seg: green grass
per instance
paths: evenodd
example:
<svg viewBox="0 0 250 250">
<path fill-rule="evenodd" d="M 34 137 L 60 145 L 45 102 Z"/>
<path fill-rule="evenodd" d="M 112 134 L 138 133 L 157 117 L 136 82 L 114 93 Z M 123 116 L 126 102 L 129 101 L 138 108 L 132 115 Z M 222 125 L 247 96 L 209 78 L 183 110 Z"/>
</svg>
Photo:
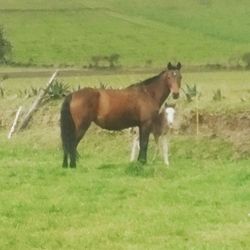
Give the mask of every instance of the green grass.
<svg viewBox="0 0 250 250">
<path fill-rule="evenodd" d="M 198 109 L 214 112 L 229 112 L 227 113 L 249 110 L 250 100 L 250 71 L 223 71 L 221 72 L 203 72 L 193 73 L 183 72 L 182 86 L 185 90 L 185 84 L 193 85 L 196 84 L 198 90 L 201 94 L 198 101 Z M 78 86 L 85 87 L 89 86 L 100 87 L 101 83 L 114 88 L 118 88 L 125 87 L 131 84 L 145 79 L 160 72 L 160 70 L 153 73 L 147 73 L 135 74 L 131 73 L 103 74 L 80 76 L 68 77 L 58 77 L 58 79 L 72 88 L 77 89 Z M 26 78 L 10 78 L 1 83 L 6 94 L 6 98 L 0 98 L 0 102 L 3 106 L 7 107 L 7 111 L 11 113 L 17 109 L 19 105 L 25 105 L 27 108 L 32 99 L 25 99 L 17 97 L 20 90 L 35 88 L 43 88 L 45 84 L 50 76 L 46 77 Z M 195 101 L 189 104 L 187 104 L 184 93 L 181 90 L 181 97 L 177 104 L 180 110 L 186 110 L 195 109 L 196 105 Z M 225 98 L 218 102 L 213 101 L 214 92 L 218 89 L 221 89 L 222 94 Z M 6 114 L 6 110 L 0 110 L 0 113 L 3 118 Z M 54 102 L 55 106 L 59 108 L 60 103 Z M 170 102 L 174 102 L 172 101 L 170 95 Z"/>
<path fill-rule="evenodd" d="M 15 135 L 11 140 L 7 140 L 7 134 L 19 104 L 28 107 L 33 98 L 26 99 L 16 96 L 20 89 L 43 86 L 48 78 L 10 78 L 1 83 L 7 95 L 0 99 L 0 137 L 0 249 L 155 249 L 248 249 L 250 242 L 249 238 L 250 188 L 249 154 L 242 154 L 228 141 L 219 137 L 214 138 L 203 136 L 173 135 L 170 139 L 170 168 L 165 168 L 160 157 L 153 161 L 154 143 L 150 140 L 148 164 L 144 166 L 136 163 L 129 164 L 131 138 L 127 131 L 115 133 L 109 133 L 94 126 L 90 128 L 79 147 L 80 157 L 77 169 L 61 169 L 62 155 L 58 122 L 61 100 L 44 104 L 35 115 L 28 129 Z M 211 112 L 231 114 L 237 111 L 247 111 L 249 106 L 249 83 L 250 77 L 249 72 L 215 72 L 211 73 L 183 73 L 183 84 L 197 84 L 198 89 L 202 94 L 199 101 L 199 108 Z M 118 74 L 58 78 L 73 86 L 98 86 L 100 82 L 116 87 L 124 86 L 146 78 L 149 74 Z M 177 104 L 177 112 L 182 113 L 195 108 L 195 103 L 187 103 L 183 95 Z M 225 97 L 220 103 L 212 101 L 213 93 L 219 87 Z M 247 101 L 239 101 L 243 96 Z"/>
<path fill-rule="evenodd" d="M 80 156 L 77 169 L 61 169 L 62 155 L 58 123 L 61 100 L 44 104 L 38 111 L 27 130 L 14 136 L 10 141 L 6 139 L 7 133 L 19 105 L 24 105 L 26 110 L 35 97 L 27 99 L 18 96 L 19 90 L 34 87 L 43 87 L 48 78 L 10 78 L 1 83 L 6 95 L 0 100 L 0 249 L 248 249 L 250 242 L 249 236 L 250 188 L 249 154 L 241 154 L 230 142 L 220 138 L 172 135 L 170 142 L 170 169 L 164 166 L 160 158 L 152 161 L 154 144 L 150 141 L 148 165 L 129 164 L 131 138 L 127 132 L 108 133 L 93 126 L 87 133 L 79 148 Z M 64 64 L 81 66 L 89 64 L 91 56 L 120 53 L 122 66 L 143 66 L 147 60 L 152 60 L 154 66 L 161 67 L 171 60 L 181 61 L 185 64 L 229 63 L 240 64 L 239 57 L 245 52 L 249 52 L 249 2 L 196 0 L 184 1 L 143 0 L 129 1 L 92 1 L 86 0 L 62 1 L 0 0 L 0 22 L 13 46 L 13 58 L 14 62 L 54 65 Z M 196 84 L 201 94 L 198 104 L 199 109 L 220 114 L 249 111 L 250 99 L 250 72 L 183 73 L 183 84 Z M 117 74 L 59 78 L 73 87 L 82 86 L 98 86 L 102 83 L 115 87 L 122 87 L 146 78 L 149 74 Z M 188 104 L 183 95 L 176 106 L 180 114 L 196 109 L 196 102 Z M 225 98 L 218 102 L 213 101 L 213 93 L 219 88 Z"/>
<path fill-rule="evenodd" d="M 121 65 L 126 66 L 143 66 L 147 60 L 152 60 L 154 66 L 162 66 L 170 60 L 179 60 L 186 64 L 203 64 L 212 63 L 235 64 L 240 63 L 239 59 L 242 54 L 249 51 L 249 14 L 248 10 L 249 2 L 245 0 L 240 3 L 231 0 L 215 1 L 191 0 L 186 2 L 158 0 L 153 2 L 148 0 L 124 1 L 111 0 L 107 1 L 81 1 L 77 0 L 71 1 L 22 1 L 0 1 L 0 24 L 4 26 L 7 37 L 13 45 L 13 60 L 22 63 L 32 62 L 39 65 L 43 64 L 88 65 L 92 56 L 99 55 L 109 55 L 113 53 L 121 54 Z"/>
<path fill-rule="evenodd" d="M 192 73 L 183 73 L 183 77 L 182 86 L 185 90 L 185 84 L 191 85 L 196 84 L 198 92 L 201 94 L 198 100 L 198 108 L 202 110 L 210 111 L 211 112 L 228 113 L 228 114 L 241 111 L 245 111 L 249 110 L 250 100 L 250 76 L 249 72 L 245 71 L 227 71 L 223 72 L 214 72 Z M 217 102 L 213 100 L 214 92 L 218 89 L 220 89 L 223 97 L 225 98 Z M 182 108 L 195 108 L 196 104 L 195 100 L 189 105 L 187 105 L 186 102 L 182 103 Z"/>
<path fill-rule="evenodd" d="M 220 140 L 195 139 L 187 137 L 174 137 L 171 142 L 171 167 L 167 169 L 159 159 L 155 162 L 149 160 L 149 164 L 142 168 L 139 164 L 128 164 L 130 140 L 127 133 L 109 134 L 92 129 L 86 137 L 79 150 L 82 156 L 77 169 L 61 169 L 61 153 L 57 131 L 46 128 L 29 130 L 18 135 L 10 141 L 5 140 L 5 134 L 1 132 L 0 153 L 0 202 L 0 230 L 1 234 L 0 245 L 4 249 L 116 249 L 246 249 L 249 244 L 249 176 L 249 159 L 233 160 L 232 146 Z M 191 143 L 193 150 L 189 150 Z"/>
</svg>

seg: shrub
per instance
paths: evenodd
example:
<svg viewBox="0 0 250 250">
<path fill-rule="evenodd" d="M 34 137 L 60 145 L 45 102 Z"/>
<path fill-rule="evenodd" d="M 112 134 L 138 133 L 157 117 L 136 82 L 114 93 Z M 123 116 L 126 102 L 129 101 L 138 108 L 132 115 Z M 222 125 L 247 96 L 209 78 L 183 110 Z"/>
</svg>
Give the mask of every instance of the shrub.
<svg viewBox="0 0 250 250">
<path fill-rule="evenodd" d="M 30 98 L 36 96 L 37 96 L 40 91 L 40 88 L 30 87 L 29 89 L 19 90 L 18 95 L 20 97 Z"/>
<path fill-rule="evenodd" d="M 91 60 L 93 63 L 93 67 L 95 68 L 99 68 L 100 67 L 100 63 L 103 58 L 102 56 L 93 56 L 92 55 Z M 92 68 L 92 63 L 91 66 Z"/>
<path fill-rule="evenodd" d="M 242 57 L 242 61 L 246 64 L 246 68 L 249 69 L 250 69 L 250 52 L 243 54 Z"/>
<path fill-rule="evenodd" d="M 119 54 L 115 53 L 113 54 L 112 54 L 109 56 L 104 57 L 109 63 L 109 67 L 112 68 L 113 68 L 117 67 L 119 62 L 120 56 Z"/>
<path fill-rule="evenodd" d="M 221 89 L 216 89 L 218 90 L 214 91 L 213 100 L 216 101 L 221 101 L 222 99 L 226 99 L 225 98 L 222 94 L 222 93 Z"/>
<path fill-rule="evenodd" d="M 197 88 L 195 83 L 193 86 L 191 86 L 187 84 L 185 85 L 186 87 L 187 88 L 182 90 L 184 91 L 187 101 L 190 102 L 193 100 L 193 97 L 196 97 L 198 94 Z"/>
<path fill-rule="evenodd" d="M 4 97 L 5 93 L 5 90 L 2 83 L 3 83 L 4 80 L 8 79 L 8 75 L 4 74 L 6 75 L 3 75 L 2 80 L 0 80 L 0 97 Z"/>
<path fill-rule="evenodd" d="M 66 83 L 65 85 L 64 83 L 57 80 L 54 80 L 53 82 L 48 89 L 47 92 L 48 99 L 59 99 L 66 96 L 69 92 L 70 92 L 69 87 Z"/>
<path fill-rule="evenodd" d="M 103 56 L 99 55 L 93 56 L 91 58 L 92 63 L 89 64 L 89 67 L 92 68 L 112 68 L 110 69 L 116 68 L 120 65 L 119 64 L 120 55 L 116 53 L 114 53 L 112 54 L 107 56 Z"/>
<path fill-rule="evenodd" d="M 0 87 L 0 97 L 2 97 L 3 98 L 5 94 L 4 88 L 1 86 Z"/>
<path fill-rule="evenodd" d="M 12 50 L 12 46 L 10 42 L 6 39 L 4 35 L 4 31 L 2 27 L 0 27 L 0 63 L 7 63 L 10 59 Z"/>
</svg>

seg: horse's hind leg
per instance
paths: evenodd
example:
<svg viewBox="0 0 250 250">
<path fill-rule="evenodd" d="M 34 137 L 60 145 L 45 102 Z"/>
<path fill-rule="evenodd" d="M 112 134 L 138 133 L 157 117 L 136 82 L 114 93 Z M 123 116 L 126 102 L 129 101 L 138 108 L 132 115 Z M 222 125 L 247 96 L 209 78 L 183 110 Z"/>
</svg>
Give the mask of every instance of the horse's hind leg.
<svg viewBox="0 0 250 250">
<path fill-rule="evenodd" d="M 83 137 L 89 127 L 91 122 L 89 121 L 87 122 L 86 122 L 82 125 L 81 126 L 81 127 L 76 130 L 76 135 L 77 133 L 74 143 L 74 145 L 72 145 L 72 149 L 69 154 L 70 154 L 70 167 L 72 168 L 76 167 L 77 153 L 77 147 L 79 143 Z"/>
<path fill-rule="evenodd" d="M 76 145 L 74 145 L 71 149 L 69 153 L 70 159 L 70 166 L 71 168 L 75 168 L 76 166 L 76 155 L 77 157 L 76 149 Z"/>
</svg>

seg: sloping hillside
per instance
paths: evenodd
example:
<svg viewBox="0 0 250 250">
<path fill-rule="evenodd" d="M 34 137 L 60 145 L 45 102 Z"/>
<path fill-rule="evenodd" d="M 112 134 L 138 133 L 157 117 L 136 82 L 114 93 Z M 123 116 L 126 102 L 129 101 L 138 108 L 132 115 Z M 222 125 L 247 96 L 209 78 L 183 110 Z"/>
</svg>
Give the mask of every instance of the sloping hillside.
<svg viewBox="0 0 250 250">
<path fill-rule="evenodd" d="M 144 0 L 126 1 L 117 1 L 113 0 L 105 1 L 96 0 L 92 1 L 87 0 L 59 1 L 40 0 L 35 2 L 30 0 L 19 1 L 15 0 L 7 1 L 0 0 L 0 24 L 4 27 L 6 35 L 13 45 L 13 60 L 16 62 L 40 64 L 58 64 L 89 65 L 92 56 L 106 56 L 116 53 L 121 56 L 120 63 L 124 66 L 142 66 L 148 64 L 158 66 L 169 60 L 179 60 L 187 64 L 228 63 L 237 64 L 242 54 L 249 51 L 250 43 L 249 25 L 250 21 L 250 4 L 247 0 L 235 1 L 214 1 L 210 0 L 168 1 L 159 0 L 155 1 Z"/>
</svg>

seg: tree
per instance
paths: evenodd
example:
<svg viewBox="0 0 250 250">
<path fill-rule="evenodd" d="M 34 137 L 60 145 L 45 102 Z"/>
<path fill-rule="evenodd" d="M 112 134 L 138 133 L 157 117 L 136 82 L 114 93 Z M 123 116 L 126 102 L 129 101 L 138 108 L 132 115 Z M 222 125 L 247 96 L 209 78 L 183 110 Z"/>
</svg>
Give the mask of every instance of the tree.
<svg viewBox="0 0 250 250">
<path fill-rule="evenodd" d="M 11 55 L 12 49 L 11 43 L 5 38 L 4 34 L 4 30 L 1 26 L 0 28 L 0 64 L 5 63 L 7 63 L 9 60 Z"/>
<path fill-rule="evenodd" d="M 102 60 L 102 56 L 92 56 L 91 59 L 94 64 L 94 68 L 99 68 L 100 66 L 100 61 Z"/>
<path fill-rule="evenodd" d="M 120 55 L 116 53 L 112 54 L 110 56 L 106 56 L 105 59 L 109 62 L 109 66 L 110 68 L 114 68 L 117 67 L 118 63 L 119 63 Z"/>
</svg>

